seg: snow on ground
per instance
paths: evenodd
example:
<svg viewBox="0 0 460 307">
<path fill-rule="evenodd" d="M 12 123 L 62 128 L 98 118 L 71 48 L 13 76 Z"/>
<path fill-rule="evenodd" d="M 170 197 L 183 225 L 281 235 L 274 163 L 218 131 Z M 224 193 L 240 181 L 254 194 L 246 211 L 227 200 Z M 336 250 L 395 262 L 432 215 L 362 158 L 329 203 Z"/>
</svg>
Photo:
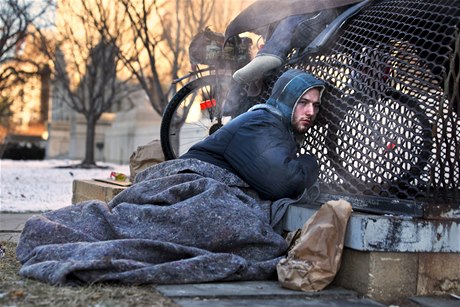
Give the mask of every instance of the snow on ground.
<svg viewBox="0 0 460 307">
<path fill-rule="evenodd" d="M 129 175 L 129 165 L 122 165 L 98 162 L 97 165 L 110 167 L 106 169 L 87 169 L 55 168 L 59 166 L 67 166 L 79 163 L 81 161 L 65 160 L 46 160 L 40 161 L 34 160 L 24 161 L 0 160 L 0 212 L 40 212 L 54 210 L 71 205 L 72 191 L 72 182 L 76 179 L 109 179 L 111 171 L 120 172 Z"/>
</svg>

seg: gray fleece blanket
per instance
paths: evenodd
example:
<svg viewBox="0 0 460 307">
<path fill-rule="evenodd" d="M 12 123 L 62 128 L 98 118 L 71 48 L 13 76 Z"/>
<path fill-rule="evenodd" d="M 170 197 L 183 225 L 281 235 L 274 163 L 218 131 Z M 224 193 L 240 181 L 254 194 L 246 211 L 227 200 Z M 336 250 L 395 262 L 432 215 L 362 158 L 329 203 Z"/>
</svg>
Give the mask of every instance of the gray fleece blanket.
<svg viewBox="0 0 460 307">
<path fill-rule="evenodd" d="M 284 199 L 274 202 L 261 200 L 253 190 L 237 176 L 216 166 L 195 159 L 168 161 L 149 168 L 138 175 L 133 185 L 116 196 L 109 204 L 99 201 L 88 201 L 32 217 L 26 222 L 17 249 L 17 257 L 21 264 L 20 275 L 52 284 L 80 284 L 111 281 L 132 284 L 154 283 L 159 284 L 170 284 L 238 280 L 258 280 L 270 278 L 275 272 L 275 266 L 287 249 L 287 244 L 276 229 L 287 207 L 294 200 Z"/>
</svg>

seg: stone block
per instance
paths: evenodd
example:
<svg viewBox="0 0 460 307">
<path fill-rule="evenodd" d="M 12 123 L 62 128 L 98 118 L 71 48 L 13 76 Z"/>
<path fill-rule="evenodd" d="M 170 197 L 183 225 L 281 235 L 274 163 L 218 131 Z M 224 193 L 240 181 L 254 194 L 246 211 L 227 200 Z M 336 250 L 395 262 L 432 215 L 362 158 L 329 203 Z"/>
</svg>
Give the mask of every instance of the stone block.
<svg viewBox="0 0 460 307">
<path fill-rule="evenodd" d="M 416 285 L 418 267 L 417 254 L 407 253 L 364 252 L 349 249 L 345 249 L 343 255 L 341 268 L 333 284 L 354 290 L 367 297 L 386 303 L 391 303 L 403 298 L 415 295 L 417 284 Z"/>
<path fill-rule="evenodd" d="M 108 202 L 125 189 L 128 188 L 127 187 L 109 183 L 92 180 L 73 180 L 73 187 L 72 204 L 75 204 L 84 201 L 96 199 L 101 201 Z"/>
<path fill-rule="evenodd" d="M 460 293 L 460 253 L 419 253 L 419 271 L 417 283 L 417 295 L 444 295 L 447 293 Z"/>
<path fill-rule="evenodd" d="M 391 304 L 412 296 L 443 296 L 449 293 L 458 293 L 460 289 L 460 253 L 424 253 L 406 252 L 400 253 L 359 251 L 345 248 L 343 255 L 341 268 L 332 284 L 356 291 L 360 294 L 387 304 Z"/>
</svg>

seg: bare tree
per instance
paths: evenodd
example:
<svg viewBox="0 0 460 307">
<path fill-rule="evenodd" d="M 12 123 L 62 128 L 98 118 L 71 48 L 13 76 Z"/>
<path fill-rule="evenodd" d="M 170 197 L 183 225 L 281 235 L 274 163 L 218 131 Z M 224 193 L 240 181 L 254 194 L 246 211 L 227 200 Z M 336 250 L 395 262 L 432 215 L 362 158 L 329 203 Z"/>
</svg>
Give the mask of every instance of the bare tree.
<svg viewBox="0 0 460 307">
<path fill-rule="evenodd" d="M 184 69 L 184 65 L 187 54 L 186 49 L 193 35 L 205 28 L 214 10 L 215 0 L 203 0 L 191 1 L 177 0 L 173 1 L 161 0 L 142 0 L 138 1 L 120 0 L 128 17 L 131 35 L 127 36 L 131 39 L 130 48 L 123 48 L 120 55 L 127 68 L 132 72 L 147 95 L 154 110 L 161 115 L 170 97 L 175 91 L 174 87 L 169 86 L 178 76 L 180 71 Z"/>
<path fill-rule="evenodd" d="M 9 119 L 13 114 L 12 110 L 11 109 L 12 101 L 7 97 L 2 95 L 1 97 L 0 95 L 0 126 L 8 126 Z"/>
<path fill-rule="evenodd" d="M 65 13 L 66 19 L 57 29 L 56 37 L 59 37 L 58 45 L 53 47 L 47 40 L 44 46 L 48 56 L 54 65 L 54 84 L 61 89 L 53 92 L 59 96 L 52 98 L 61 100 L 72 109 L 86 117 L 86 133 L 85 156 L 80 166 L 87 168 L 96 166 L 94 155 L 96 125 L 102 114 L 107 111 L 115 104 L 119 103 L 135 89 L 129 84 L 130 76 L 121 79 L 123 66 L 119 64 L 119 50 L 118 43 L 114 37 L 108 37 L 99 32 L 93 21 L 88 21 L 87 17 L 92 7 L 88 6 L 89 1 L 81 0 L 82 9 L 71 9 Z M 111 19 L 114 29 L 119 16 L 110 3 L 99 14 L 100 19 Z"/>
<path fill-rule="evenodd" d="M 40 74 L 43 66 L 33 58 L 26 57 L 21 55 L 22 45 L 25 41 L 34 31 L 38 27 L 47 25 L 44 16 L 53 6 L 52 0 L 42 0 L 38 5 L 37 1 L 29 0 L 3 0 L 0 4 L 0 110 L 0 120 L 4 126 L 8 123 L 8 117 L 12 115 L 9 107 L 11 106 L 13 97 L 5 94 L 5 90 L 12 86 L 26 82 L 28 77 Z"/>
<path fill-rule="evenodd" d="M 176 91 L 176 85 L 172 82 L 189 68 L 188 53 L 188 47 L 194 35 L 210 26 L 213 30 L 223 32 L 226 24 L 234 14 L 240 10 L 246 1 L 239 2 L 235 6 L 235 1 L 199 0 L 190 1 L 186 0 L 118 0 L 113 3 L 120 3 L 124 9 L 126 19 L 122 26 L 126 30 L 120 50 L 120 56 L 127 69 L 133 74 L 146 94 L 154 110 L 161 115 L 169 100 Z M 100 32 L 104 32 L 113 37 L 114 33 L 110 29 L 110 24 L 96 22 Z M 93 14 L 89 16 L 94 20 L 100 20 Z M 216 23 L 215 29 L 211 23 Z"/>
<path fill-rule="evenodd" d="M 161 116 L 169 100 L 176 91 L 176 85 L 172 82 L 189 69 L 188 47 L 194 35 L 210 26 L 212 30 L 223 32 L 227 23 L 244 5 L 248 1 L 196 0 L 192 1 L 186 0 L 140 0 L 136 1 L 130 0 L 118 0 L 124 7 L 129 23 L 131 34 L 126 36 L 131 41 L 124 44 L 130 48 L 122 48 L 120 55 L 125 65 L 133 74 L 146 94 L 154 110 Z"/>
</svg>

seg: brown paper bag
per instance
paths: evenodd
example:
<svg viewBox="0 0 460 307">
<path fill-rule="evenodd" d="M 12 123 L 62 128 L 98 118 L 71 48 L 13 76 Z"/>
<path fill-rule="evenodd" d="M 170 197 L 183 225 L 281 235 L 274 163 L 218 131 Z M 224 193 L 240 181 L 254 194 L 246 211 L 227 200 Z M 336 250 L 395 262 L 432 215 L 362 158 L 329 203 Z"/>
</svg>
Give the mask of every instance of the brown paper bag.
<svg viewBox="0 0 460 307">
<path fill-rule="evenodd" d="M 161 144 L 159 140 L 153 140 L 147 144 L 137 147 L 136 151 L 132 153 L 129 164 L 130 172 L 130 181 L 133 182 L 136 175 L 147 168 L 151 166 L 159 163 L 165 161 L 164 155 L 162 151 Z"/>
<path fill-rule="evenodd" d="M 352 211 L 351 204 L 343 199 L 336 201 L 329 201 L 321 206 L 319 210 L 303 225 L 300 236 L 295 242 L 287 257 L 281 260 L 277 265 L 278 280 L 283 287 L 296 290 L 309 291 L 318 291 L 323 289 L 332 282 L 340 267 L 343 249 L 343 245 L 347 223 Z"/>
</svg>

